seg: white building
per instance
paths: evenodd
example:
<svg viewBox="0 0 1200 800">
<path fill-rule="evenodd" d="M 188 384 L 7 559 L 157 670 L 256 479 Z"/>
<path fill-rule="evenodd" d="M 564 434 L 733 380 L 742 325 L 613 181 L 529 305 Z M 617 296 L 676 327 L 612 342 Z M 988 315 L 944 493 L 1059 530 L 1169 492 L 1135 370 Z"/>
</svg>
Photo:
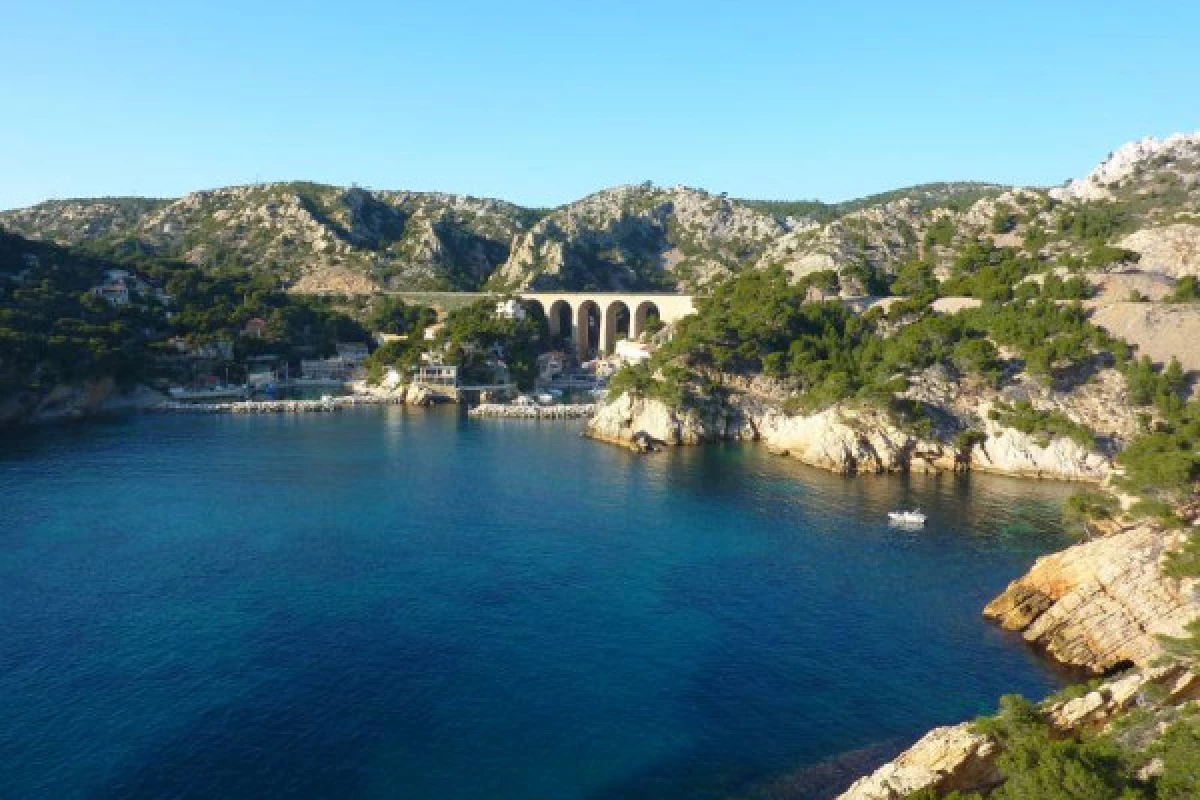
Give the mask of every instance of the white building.
<svg viewBox="0 0 1200 800">
<path fill-rule="evenodd" d="M 645 344 L 627 339 L 622 339 L 615 344 L 614 357 L 623 363 L 638 364 L 648 360 L 652 354 L 651 348 Z"/>
<path fill-rule="evenodd" d="M 526 317 L 527 311 L 523 305 L 515 299 L 511 298 L 497 302 L 495 314 L 504 318 L 522 320 Z"/>
</svg>

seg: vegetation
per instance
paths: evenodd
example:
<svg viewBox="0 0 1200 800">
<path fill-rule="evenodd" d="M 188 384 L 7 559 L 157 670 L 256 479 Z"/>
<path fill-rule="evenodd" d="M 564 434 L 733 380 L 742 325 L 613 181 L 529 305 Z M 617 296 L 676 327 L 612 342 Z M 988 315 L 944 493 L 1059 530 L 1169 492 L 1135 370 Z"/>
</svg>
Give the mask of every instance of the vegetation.
<svg viewBox="0 0 1200 800">
<path fill-rule="evenodd" d="M 1028 400 L 1021 400 L 1010 405 L 1000 404 L 989 412 L 989 417 L 1003 425 L 1033 436 L 1041 446 L 1046 446 L 1053 439 L 1059 437 L 1069 438 L 1084 448 L 1095 449 L 1095 435 L 1090 429 L 1072 420 L 1063 413 L 1056 411 L 1038 411 Z"/>
<path fill-rule="evenodd" d="M 446 363 L 460 365 L 462 377 L 465 381 L 491 382 L 496 368 L 488 362 L 495 360 L 492 354 L 501 355 L 506 369 L 520 387 L 527 388 L 532 386 L 537 372 L 537 356 L 549 341 L 548 323 L 536 305 L 528 308 L 525 316 L 519 320 L 495 314 L 495 300 L 486 299 L 449 313 L 439 340 L 444 350 Z"/>
<path fill-rule="evenodd" d="M 1200 301 L 1200 282 L 1195 275 L 1188 275 L 1179 279 L 1173 291 L 1167 298 L 1168 302 L 1182 303 L 1187 302 L 1195 302 Z"/>
<path fill-rule="evenodd" d="M 206 269 L 133 251 L 120 258 L 100 254 L 94 249 L 64 248 L 0 232 L 0 394 L 26 390 L 40 393 L 61 384 L 110 377 L 123 384 L 178 375 L 178 351 L 166 343 L 175 336 L 192 348 L 221 341 L 235 345 L 235 359 L 269 351 L 287 360 L 331 354 L 337 341 L 366 341 L 367 331 L 332 299 L 305 298 L 286 294 L 269 275 L 232 268 Z M 115 307 L 90 292 L 110 270 L 121 270 L 167 293 L 169 306 L 152 294 L 132 296 L 130 305 Z M 257 318 L 266 323 L 261 336 L 242 336 L 247 321 Z"/>
<path fill-rule="evenodd" d="M 975 723 L 976 730 L 994 737 L 1004 748 L 998 764 L 1006 782 L 987 796 L 990 800 L 1180 800 L 1196 798 L 1200 782 L 1200 722 L 1189 715 L 1172 723 L 1161 740 L 1144 751 L 1111 735 L 1095 734 L 1062 737 L 1049 726 L 1038 707 L 1021 697 L 1012 695 L 1002 698 L 1000 712 L 994 717 L 982 718 Z M 983 794 L 954 792 L 942 795 L 926 790 L 909 795 L 909 800 L 982 800 Z M 1162 770 L 1157 776 L 1139 777 L 1138 770 L 1152 758 L 1162 759 Z"/>
</svg>

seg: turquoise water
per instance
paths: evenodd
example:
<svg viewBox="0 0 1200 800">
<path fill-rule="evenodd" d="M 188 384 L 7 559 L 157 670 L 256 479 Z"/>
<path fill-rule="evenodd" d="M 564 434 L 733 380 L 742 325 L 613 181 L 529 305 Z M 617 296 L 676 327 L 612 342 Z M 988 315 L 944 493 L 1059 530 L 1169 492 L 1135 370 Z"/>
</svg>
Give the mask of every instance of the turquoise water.
<svg viewBox="0 0 1200 800">
<path fill-rule="evenodd" d="M 467 420 L 452 409 L 371 408 L 324 416 L 151 416 L 2 436 L 0 470 L 0 798 L 627 798 L 824 797 L 837 759 L 850 752 L 876 759 L 934 724 L 956 721 L 991 708 L 1002 692 L 1043 694 L 1059 681 L 1022 644 L 981 621 L 980 607 L 1042 553 L 1062 545 L 1054 530 L 1066 487 L 994 478 L 838 478 L 743 445 L 694 448 L 643 457 L 581 439 L 574 424 Z M 916 502 L 931 515 L 924 532 L 897 531 L 881 523 L 886 510 Z"/>
</svg>

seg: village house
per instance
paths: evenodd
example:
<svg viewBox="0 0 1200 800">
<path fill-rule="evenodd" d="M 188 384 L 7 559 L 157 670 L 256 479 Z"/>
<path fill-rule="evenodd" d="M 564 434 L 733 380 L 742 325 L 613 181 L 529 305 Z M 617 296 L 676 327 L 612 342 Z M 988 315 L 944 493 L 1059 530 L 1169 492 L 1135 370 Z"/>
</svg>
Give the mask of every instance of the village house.
<svg viewBox="0 0 1200 800">
<path fill-rule="evenodd" d="M 262 338 L 265 334 L 267 324 L 265 320 L 259 317 L 254 317 L 247 321 L 243 328 L 242 335 L 251 338 Z"/>
<path fill-rule="evenodd" d="M 497 302 L 495 310 L 496 315 L 502 317 L 510 319 L 522 320 L 526 318 L 527 314 L 526 308 L 516 299 L 511 298 Z"/>
<path fill-rule="evenodd" d="M 172 299 L 163 289 L 152 286 L 141 278 L 126 270 L 118 269 L 110 269 L 105 272 L 102 281 L 90 290 L 91 294 L 104 300 L 114 307 L 122 307 L 130 305 L 135 295 L 144 299 L 152 298 L 163 305 L 169 305 Z"/>
<path fill-rule="evenodd" d="M 362 365 L 367 359 L 369 355 L 368 347 L 365 343 L 355 342 L 344 343 L 339 341 L 336 345 L 337 356 L 347 363 L 356 367 Z"/>
<path fill-rule="evenodd" d="M 446 365 L 438 363 L 429 363 L 420 365 L 414 369 L 414 382 L 418 384 L 451 387 L 458 387 L 458 367 L 453 365 Z"/>
</svg>

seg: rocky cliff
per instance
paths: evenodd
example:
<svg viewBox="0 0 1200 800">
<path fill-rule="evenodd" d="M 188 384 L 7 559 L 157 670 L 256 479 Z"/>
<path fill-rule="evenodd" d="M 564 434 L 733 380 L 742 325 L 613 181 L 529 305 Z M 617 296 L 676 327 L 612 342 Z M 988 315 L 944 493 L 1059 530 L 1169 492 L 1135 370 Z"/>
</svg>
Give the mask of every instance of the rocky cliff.
<svg viewBox="0 0 1200 800">
<path fill-rule="evenodd" d="M 1150 524 L 1140 524 L 1045 557 L 987 606 L 983 613 L 1009 630 L 1019 631 L 1025 639 L 1061 663 L 1103 674 L 1123 665 L 1148 666 L 1164 653 L 1159 636 L 1183 636 L 1187 625 L 1199 612 L 1194 582 L 1177 580 L 1162 573 L 1163 556 L 1179 542 L 1179 537 Z"/>
<path fill-rule="evenodd" d="M 968 722 L 932 730 L 899 756 L 851 785 L 837 800 L 903 800 L 916 791 L 930 790 L 940 795 L 956 791 L 967 792 L 989 791 L 1004 781 L 998 762 L 1003 751 L 1001 744 Z M 1113 678 L 1077 697 L 1051 700 L 1043 704 L 1042 712 L 1047 721 L 1061 733 L 1109 729 L 1130 710 L 1138 708 L 1146 719 L 1141 734 L 1152 741 L 1156 734 L 1160 734 L 1159 719 L 1171 719 L 1183 708 L 1200 700 L 1200 675 L 1179 666 L 1163 666 L 1137 669 Z"/>
<path fill-rule="evenodd" d="M 842 404 L 811 414 L 785 414 L 778 401 L 747 393 L 734 393 L 726 401 L 675 410 L 658 399 L 623 394 L 600 408 L 587 427 L 589 437 L 627 446 L 640 434 L 669 445 L 688 445 L 725 439 L 757 440 L 776 453 L 789 456 L 811 465 L 846 475 L 890 472 L 976 470 L 1003 474 L 1088 482 L 1104 481 L 1111 469 L 1110 457 L 1062 437 L 1047 440 L 1006 427 L 979 415 L 960 421 L 961 427 L 980 426 L 987 437 L 982 443 L 964 449 L 954 445 L 952 436 L 922 437 L 900 427 L 889 415 L 873 408 Z M 949 415 L 955 412 L 951 405 L 941 409 Z"/>
<path fill-rule="evenodd" d="M 119 387 L 111 377 L 77 384 L 61 385 L 42 393 L 24 391 L 9 395 L 0 404 L 0 428 L 15 423 L 43 423 L 86 418 L 104 414 L 143 410 L 159 405 L 167 399 L 164 395 L 145 386 Z"/>
</svg>

